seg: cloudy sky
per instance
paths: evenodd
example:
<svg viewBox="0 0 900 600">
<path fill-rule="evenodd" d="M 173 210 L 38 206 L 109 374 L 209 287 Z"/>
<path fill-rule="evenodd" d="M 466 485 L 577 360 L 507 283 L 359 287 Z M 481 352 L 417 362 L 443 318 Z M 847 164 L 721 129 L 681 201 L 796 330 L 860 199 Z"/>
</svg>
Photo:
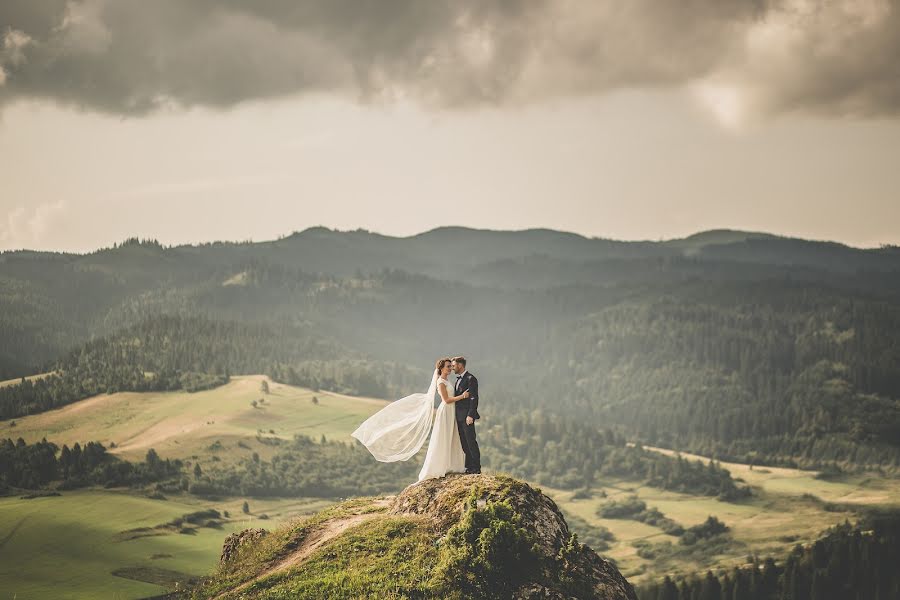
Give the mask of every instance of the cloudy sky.
<svg viewBox="0 0 900 600">
<path fill-rule="evenodd" d="M 86 251 L 132 236 L 153 237 L 167 244 L 224 239 L 270 239 L 315 225 L 407 235 L 444 225 L 505 229 L 547 227 L 618 239 L 661 239 L 724 226 L 872 246 L 900 241 L 900 0 L 591 0 L 331 0 L 324 2 L 286 0 L 4 0 L 0 4 L 0 250 L 21 247 Z"/>
</svg>

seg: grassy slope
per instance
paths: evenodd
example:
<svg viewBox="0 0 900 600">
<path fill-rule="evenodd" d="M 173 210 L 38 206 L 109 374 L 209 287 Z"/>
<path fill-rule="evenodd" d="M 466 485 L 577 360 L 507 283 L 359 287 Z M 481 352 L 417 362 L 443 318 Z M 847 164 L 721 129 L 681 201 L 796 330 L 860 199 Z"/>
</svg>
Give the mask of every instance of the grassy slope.
<svg viewBox="0 0 900 600">
<path fill-rule="evenodd" d="M 267 513 L 272 520 L 264 521 L 240 514 L 243 497 L 212 503 L 188 497 L 159 501 L 107 490 L 66 492 L 60 497 L 31 499 L 0 498 L 0 541 L 8 540 L 0 546 L 0 589 L 18 594 L 18 599 L 51 597 L 88 598 L 104 597 L 137 598 L 161 592 L 161 587 L 111 576 L 111 571 L 121 567 L 138 566 L 159 567 L 196 575 L 208 572 L 218 558 L 224 536 L 247 527 L 273 527 L 286 518 L 319 510 L 332 502 L 318 499 L 249 500 L 253 514 Z M 266 437 L 290 438 L 296 433 L 346 440 L 360 422 L 385 403 L 381 401 L 307 390 L 270 382 L 270 394 L 259 391 L 263 376 L 239 376 L 223 387 L 202 392 L 124 393 L 97 396 L 53 411 L 17 419 L 15 427 L 0 421 L 0 435 L 34 442 L 44 437 L 61 445 L 92 440 L 118 444 L 114 452 L 127 459 L 141 460 L 151 446 L 164 458 L 191 458 L 206 463 L 214 454 L 221 462 L 255 451 L 266 457 L 275 449 L 256 440 L 257 430 L 264 429 Z M 202 529 L 198 535 L 166 535 L 113 543 L 113 537 L 122 530 L 163 523 L 183 514 L 208 507 L 229 511 L 234 521 L 222 529 Z M 173 554 L 172 558 L 150 560 L 152 554 Z M 225 447 L 220 451 L 208 449 L 217 439 Z M 267 401 L 255 410 L 249 402 L 263 398 Z M 238 440 L 250 448 L 237 447 Z M 315 394 L 320 403 L 310 401 Z"/>
<path fill-rule="evenodd" d="M 521 586 L 544 588 L 548 597 L 575 597 L 635 598 L 622 576 L 591 553 L 571 548 L 562 560 L 558 554 L 570 537 L 555 505 L 530 485 L 510 477 L 453 475 L 411 485 L 395 497 L 349 500 L 306 520 L 294 522 L 251 544 L 243 545 L 229 562 L 219 567 L 194 593 L 195 600 L 361 598 L 437 598 L 448 599 L 509 597 L 509 593 Z"/>
<path fill-rule="evenodd" d="M 96 396 L 56 410 L 17 419 L 15 427 L 0 421 L 0 436 L 16 438 L 20 436 L 30 443 L 45 438 L 61 445 L 94 440 L 108 446 L 112 441 L 118 446 L 112 451 L 127 459 L 141 460 L 151 446 L 164 458 L 204 457 L 213 453 L 207 448 L 218 439 L 227 451 L 215 453 L 223 460 L 235 455 L 232 450 L 239 439 L 263 455 L 270 453 L 273 447 L 254 441 L 259 429 L 267 435 L 290 439 L 297 433 L 318 437 L 324 434 L 330 439 L 350 439 L 349 434 L 358 424 L 383 405 L 383 401 L 308 390 L 269 381 L 270 394 L 259 391 L 263 376 L 234 376 L 230 383 L 215 389 L 193 393 L 182 392 L 124 393 Z M 254 409 L 250 403 L 264 397 L 265 403 Z M 313 395 L 320 401 L 312 404 Z"/>
<path fill-rule="evenodd" d="M 793 495 L 812 494 L 826 501 L 833 502 L 846 502 L 858 504 L 873 504 L 900 503 L 900 480 L 859 475 L 845 477 L 838 481 L 816 479 L 817 472 L 790 468 L 751 466 L 746 464 L 725 462 L 720 462 L 721 466 L 729 470 L 733 477 L 742 479 L 752 486 L 760 486 L 766 491 Z M 689 453 L 680 453 L 683 457 L 707 462 L 709 458 Z M 673 450 L 645 446 L 647 449 L 670 455 L 676 455 Z"/>
<path fill-rule="evenodd" d="M 633 542 L 645 540 L 655 543 L 667 541 L 678 544 L 677 538 L 666 534 L 659 528 L 631 520 L 605 519 L 597 516 L 597 509 L 606 501 L 636 495 L 652 507 L 656 507 L 670 518 L 687 527 L 701 523 L 712 514 L 730 526 L 735 543 L 726 551 L 714 557 L 716 565 L 743 564 L 748 553 L 781 557 L 796 543 L 815 539 L 821 531 L 846 519 L 853 521 L 856 517 L 850 512 L 828 512 L 821 501 L 859 505 L 900 504 L 900 480 L 876 477 L 854 476 L 841 481 L 815 480 L 815 472 L 796 469 L 759 467 L 723 462 L 721 466 L 730 470 L 734 477 L 741 478 L 754 487 L 755 496 L 739 504 L 667 491 L 627 481 L 603 480 L 593 489 L 597 495 L 603 489 L 608 498 L 572 499 L 573 492 L 544 488 L 566 514 L 572 514 L 593 525 L 606 526 L 618 538 L 604 554 L 615 560 L 625 576 L 634 583 L 647 579 L 655 579 L 673 571 L 693 572 L 702 566 L 697 559 L 685 556 L 668 563 L 638 556 Z M 681 453 L 684 457 L 707 461 L 705 457 Z"/>
<path fill-rule="evenodd" d="M 327 500 L 251 501 L 252 513 L 267 513 L 271 518 L 265 521 L 241 513 L 239 499 L 211 503 L 188 497 L 161 501 L 110 491 L 86 491 L 67 492 L 62 496 L 24 500 L 17 497 L 0 498 L 0 585 L 5 597 L 35 598 L 138 598 L 160 593 L 165 590 L 159 586 L 114 576 L 110 573 L 117 568 L 141 566 L 168 569 L 192 575 L 205 574 L 216 564 L 224 535 L 252 526 L 272 527 L 297 515 L 311 513 L 328 505 Z M 202 528 L 194 535 L 172 533 L 126 540 L 117 539 L 119 532 L 140 527 L 153 527 L 185 514 L 205 508 L 228 509 L 232 517 L 221 529 Z M 153 555 L 171 555 L 153 559 Z"/>
<path fill-rule="evenodd" d="M 434 534 L 420 519 L 408 517 L 388 517 L 385 513 L 387 506 L 372 499 L 362 498 L 344 502 L 307 519 L 294 521 L 251 547 L 243 550 L 238 560 L 215 570 L 211 580 L 194 594 L 199 598 L 233 597 L 242 592 L 262 597 L 316 598 L 327 597 L 398 597 L 411 591 L 410 586 L 420 595 L 428 592 L 428 578 L 433 572 L 437 557 Z M 345 522 L 349 527 L 331 527 Z"/>
</svg>

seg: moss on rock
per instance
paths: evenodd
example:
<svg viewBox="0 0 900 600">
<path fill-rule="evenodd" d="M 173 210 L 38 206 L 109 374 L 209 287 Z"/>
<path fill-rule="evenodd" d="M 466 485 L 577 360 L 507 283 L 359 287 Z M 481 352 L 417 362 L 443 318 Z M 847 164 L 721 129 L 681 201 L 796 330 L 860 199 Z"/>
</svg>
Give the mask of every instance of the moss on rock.
<svg viewBox="0 0 900 600">
<path fill-rule="evenodd" d="M 196 599 L 275 598 L 598 598 L 612 600 L 637 600 L 633 589 L 611 563 L 604 560 L 570 533 L 562 512 L 552 500 L 526 483 L 506 476 L 451 475 L 414 484 L 395 497 L 376 499 L 357 499 L 342 503 L 306 520 L 290 524 L 255 540 L 240 536 L 231 539 L 229 557 L 214 574 L 192 592 Z"/>
</svg>

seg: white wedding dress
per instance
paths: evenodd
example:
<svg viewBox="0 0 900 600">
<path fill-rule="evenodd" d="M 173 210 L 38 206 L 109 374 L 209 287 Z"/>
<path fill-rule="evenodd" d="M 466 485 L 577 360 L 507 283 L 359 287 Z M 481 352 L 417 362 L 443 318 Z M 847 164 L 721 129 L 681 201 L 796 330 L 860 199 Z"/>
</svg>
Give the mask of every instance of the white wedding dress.
<svg viewBox="0 0 900 600">
<path fill-rule="evenodd" d="M 465 472 L 465 457 L 458 434 L 455 416 L 455 407 L 442 401 L 439 407 L 434 411 L 434 400 L 439 381 L 447 386 L 448 396 L 451 389 L 447 380 L 440 378 L 436 369 L 427 393 L 412 394 L 389 404 L 362 423 L 351 435 L 362 443 L 377 460 L 384 462 L 406 461 L 419 451 L 430 431 L 431 435 L 427 452 L 418 480 L 442 476 L 450 472 Z"/>
<path fill-rule="evenodd" d="M 443 476 L 450 472 L 465 472 L 465 456 L 459 436 L 453 403 L 449 404 L 441 400 L 435 414 L 433 427 L 426 456 L 418 477 L 418 481 L 430 478 Z M 448 395 L 451 395 L 452 388 L 446 379 L 439 378 L 437 382 L 438 386 L 442 384 L 446 386 Z"/>
</svg>

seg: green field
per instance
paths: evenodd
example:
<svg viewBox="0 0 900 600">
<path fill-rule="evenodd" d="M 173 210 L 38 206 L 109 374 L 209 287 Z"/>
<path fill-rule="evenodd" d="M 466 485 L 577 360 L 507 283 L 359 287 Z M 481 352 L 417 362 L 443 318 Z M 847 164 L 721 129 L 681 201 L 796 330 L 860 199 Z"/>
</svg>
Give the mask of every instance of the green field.
<svg viewBox="0 0 900 600">
<path fill-rule="evenodd" d="M 89 490 L 64 493 L 57 497 L 44 497 L 27 500 L 16 497 L 0 498 L 0 587 L 3 599 L 86 598 L 139 598 L 163 593 L 164 587 L 113 575 L 112 571 L 137 567 L 168 570 L 195 576 L 205 574 L 216 564 L 224 536 L 248 527 L 272 527 L 296 515 L 314 513 L 331 503 L 323 500 L 251 500 L 251 515 L 241 514 L 242 499 L 232 499 L 220 502 L 207 502 L 190 497 L 155 500 L 122 492 Z M 207 508 L 228 510 L 231 516 L 220 528 L 199 528 L 191 535 L 163 530 L 162 534 L 128 539 L 121 532 L 141 527 L 153 527 L 185 514 Z M 264 521 L 256 517 L 266 513 L 270 518 Z"/>
<path fill-rule="evenodd" d="M 866 475 L 846 476 L 840 482 L 815 479 L 816 472 L 772 467 L 751 467 L 743 464 L 722 462 L 721 466 L 753 487 L 753 498 L 736 503 L 678 493 L 620 480 L 602 480 L 593 488 L 594 496 L 589 499 L 573 499 L 573 492 L 544 488 L 557 502 L 565 514 L 574 515 L 593 525 L 604 526 L 614 533 L 616 540 L 604 554 L 615 560 L 625 576 L 633 583 L 657 579 L 676 572 L 688 573 L 712 567 L 745 564 L 747 555 L 783 557 L 797 543 L 815 540 L 822 531 L 835 524 L 856 518 L 852 511 L 827 511 L 824 502 L 844 503 L 853 506 L 900 504 L 900 480 Z M 650 559 L 639 557 L 634 543 L 644 540 L 656 543 L 669 541 L 677 547 L 678 539 L 665 533 L 659 528 L 632 520 L 608 519 L 597 517 L 597 509 L 607 501 L 624 498 L 635 494 L 650 507 L 656 507 L 669 518 L 686 527 L 702 523 L 709 515 L 713 515 L 730 527 L 734 542 L 724 551 L 705 558 L 686 554 L 671 560 Z M 704 457 L 682 453 L 683 457 L 709 461 Z M 673 455 L 669 450 L 644 447 Z M 606 492 L 606 499 L 600 496 L 601 491 Z"/>
<path fill-rule="evenodd" d="M 123 491 L 89 490 L 27 500 L 16 497 L 0 498 L 0 598 L 138 598 L 162 593 L 163 587 L 111 575 L 115 569 L 134 567 L 164 569 L 194 575 L 207 574 L 217 560 L 225 535 L 249 527 L 274 527 L 285 518 L 315 512 L 332 503 L 328 500 L 314 499 L 250 500 L 252 515 L 241 514 L 242 497 L 210 503 L 187 495 L 163 501 L 129 494 Z M 255 452 L 267 457 L 277 448 L 258 441 L 257 436 L 291 439 L 295 434 L 351 440 L 348 433 L 385 402 L 281 385 L 267 379 L 270 394 L 260 392 L 263 376 L 236 376 L 225 386 L 202 392 L 120 393 L 96 396 L 52 411 L 0 423 L 0 436 L 36 441 L 44 437 L 60 445 L 99 441 L 127 460 L 142 460 L 148 449 L 153 448 L 164 458 L 225 462 Z M 151 527 L 204 507 L 230 511 L 231 518 L 220 529 L 202 528 L 192 535 L 172 533 L 117 542 L 120 532 L 139 527 Z M 264 399 L 255 409 L 250 401 Z M 269 521 L 254 517 L 266 513 Z M 218 440 L 220 449 L 209 448 Z"/>
<path fill-rule="evenodd" d="M 21 437 L 30 443 L 45 438 L 60 445 L 98 441 L 107 446 L 116 445 L 112 452 L 131 460 L 142 460 L 148 449 L 153 448 L 164 458 L 204 458 L 214 454 L 222 461 L 239 454 L 256 451 L 264 457 L 272 452 L 272 446 L 255 441 L 257 435 L 290 439 L 296 434 L 351 440 L 349 434 L 366 418 L 385 403 L 379 400 L 352 397 L 283 385 L 258 375 L 235 377 L 226 385 L 210 390 L 192 393 L 184 392 L 117 393 L 100 395 L 48 412 L 16 419 L 14 428 L 10 421 L 0 422 L 0 436 L 14 438 Z M 208 447 L 218 440 L 225 449 L 213 452 Z M 265 379 L 271 393 L 265 394 L 259 390 Z M 236 447 L 239 440 L 252 449 Z M 261 399 L 265 400 L 255 408 L 250 403 Z"/>
<path fill-rule="evenodd" d="M 719 464 L 730 471 L 733 477 L 741 479 L 752 486 L 758 486 L 769 492 L 793 495 L 811 494 L 829 502 L 844 502 L 858 504 L 900 504 L 900 480 L 868 475 L 850 475 L 842 477 L 837 481 L 816 479 L 817 472 L 790 468 L 751 466 L 746 464 L 725 462 Z M 708 462 L 709 458 L 688 453 L 680 453 L 682 457 Z M 674 450 L 643 446 L 647 449 L 674 456 Z"/>
</svg>

